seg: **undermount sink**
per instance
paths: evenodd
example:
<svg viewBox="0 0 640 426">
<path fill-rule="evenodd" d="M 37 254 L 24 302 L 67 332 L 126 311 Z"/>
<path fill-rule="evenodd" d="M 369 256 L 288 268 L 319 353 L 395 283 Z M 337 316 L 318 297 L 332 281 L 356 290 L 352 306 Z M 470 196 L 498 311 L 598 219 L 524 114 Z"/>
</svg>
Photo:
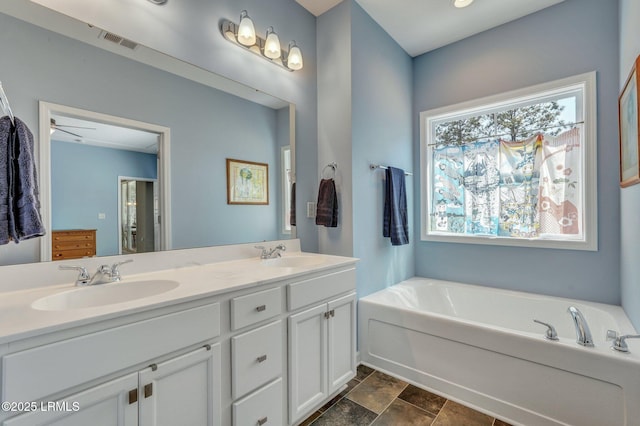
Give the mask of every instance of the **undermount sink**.
<svg viewBox="0 0 640 426">
<path fill-rule="evenodd" d="M 262 264 L 266 266 L 281 267 L 288 267 L 292 268 L 297 267 L 305 267 L 318 265 L 325 262 L 322 257 L 310 256 L 297 256 L 286 256 L 278 258 L 268 259 L 263 259 Z"/>
<path fill-rule="evenodd" d="M 31 304 L 32 308 L 39 310 L 52 311 L 58 311 L 98 307 L 126 302 L 165 293 L 179 286 L 179 282 L 170 280 L 148 280 L 144 281 L 135 281 L 96 285 L 76 289 L 40 298 Z"/>
</svg>

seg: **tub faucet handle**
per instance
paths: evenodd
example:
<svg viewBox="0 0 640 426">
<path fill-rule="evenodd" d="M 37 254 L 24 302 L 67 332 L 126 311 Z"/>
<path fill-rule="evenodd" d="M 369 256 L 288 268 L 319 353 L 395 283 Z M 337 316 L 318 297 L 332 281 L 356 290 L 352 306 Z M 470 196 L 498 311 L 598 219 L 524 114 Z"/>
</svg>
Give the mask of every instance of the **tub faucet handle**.
<svg viewBox="0 0 640 426">
<path fill-rule="evenodd" d="M 611 347 L 614 350 L 625 353 L 629 353 L 630 352 L 627 344 L 625 339 L 632 338 L 640 338 L 640 334 L 636 335 L 619 335 L 616 331 L 612 330 L 608 330 L 606 335 L 607 341 L 614 341 Z"/>
<path fill-rule="evenodd" d="M 547 329 L 544 337 L 549 340 L 556 341 L 560 340 L 559 339 L 555 328 L 553 325 L 534 319 L 533 322 L 538 323 L 547 327 Z"/>
</svg>

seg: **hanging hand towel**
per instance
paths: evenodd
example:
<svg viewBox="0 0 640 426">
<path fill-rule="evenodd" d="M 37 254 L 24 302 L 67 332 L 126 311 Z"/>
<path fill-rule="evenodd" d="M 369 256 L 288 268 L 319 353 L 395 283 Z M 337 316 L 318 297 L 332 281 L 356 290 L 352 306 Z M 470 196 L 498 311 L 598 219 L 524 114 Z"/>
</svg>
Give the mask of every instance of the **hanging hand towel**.
<svg viewBox="0 0 640 426">
<path fill-rule="evenodd" d="M 405 178 L 404 170 L 392 167 L 388 167 L 386 171 L 384 212 L 383 237 L 391 237 L 391 244 L 395 246 L 408 244 L 409 240 Z"/>
<path fill-rule="evenodd" d="M 0 245 L 6 244 L 10 241 L 9 222 L 9 168 L 10 150 L 11 128 L 11 122 L 9 116 L 0 118 Z"/>
<path fill-rule="evenodd" d="M 290 225 L 292 226 L 296 226 L 296 184 L 294 181 L 291 186 L 290 208 Z"/>
<path fill-rule="evenodd" d="M 336 189 L 334 179 L 322 179 L 319 186 L 316 216 L 316 225 L 323 225 L 326 227 L 337 227 L 338 221 L 338 206 Z"/>
<path fill-rule="evenodd" d="M 38 182 L 35 164 L 33 135 L 24 122 L 15 117 L 15 127 L 12 128 L 10 141 L 9 182 L 9 234 L 15 242 L 45 235 L 45 230 L 41 220 Z"/>
</svg>

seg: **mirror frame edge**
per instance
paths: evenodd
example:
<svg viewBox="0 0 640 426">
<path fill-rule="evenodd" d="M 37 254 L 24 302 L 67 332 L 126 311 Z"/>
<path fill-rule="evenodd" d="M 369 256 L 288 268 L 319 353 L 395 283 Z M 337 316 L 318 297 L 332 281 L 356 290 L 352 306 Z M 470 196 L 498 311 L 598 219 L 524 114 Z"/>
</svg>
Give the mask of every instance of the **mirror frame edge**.
<svg viewBox="0 0 640 426">
<path fill-rule="evenodd" d="M 52 253 L 51 172 L 51 142 L 50 121 L 53 113 L 67 114 L 73 116 L 96 121 L 119 125 L 152 132 L 159 134 L 158 165 L 158 180 L 160 187 L 160 230 L 161 237 L 160 250 L 164 251 L 172 249 L 171 218 L 171 208 L 170 135 L 170 128 L 154 124 L 62 105 L 39 100 L 39 159 L 40 165 L 39 176 L 41 211 L 42 220 L 47 232 L 40 240 L 40 262 L 52 261 Z"/>
</svg>

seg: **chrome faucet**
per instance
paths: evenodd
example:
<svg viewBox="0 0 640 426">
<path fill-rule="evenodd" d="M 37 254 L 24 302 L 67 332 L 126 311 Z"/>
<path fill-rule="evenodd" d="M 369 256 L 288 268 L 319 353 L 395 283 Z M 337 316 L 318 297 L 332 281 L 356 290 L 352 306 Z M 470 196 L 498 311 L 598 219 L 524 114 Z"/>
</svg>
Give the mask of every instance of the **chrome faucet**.
<svg viewBox="0 0 640 426">
<path fill-rule="evenodd" d="M 286 247 L 284 244 L 280 244 L 272 248 L 268 249 L 263 246 L 255 246 L 255 248 L 261 250 L 260 258 L 264 260 L 265 259 L 272 259 L 276 258 L 281 257 L 281 252 L 286 251 Z"/>
<path fill-rule="evenodd" d="M 571 314 L 575 326 L 577 343 L 583 346 L 588 347 L 593 347 L 594 345 L 590 330 L 584 317 L 580 311 L 574 306 L 570 306 L 567 311 Z"/>
<path fill-rule="evenodd" d="M 88 286 L 121 281 L 121 274 L 119 268 L 120 265 L 133 262 L 133 259 L 129 259 L 124 261 L 115 263 L 111 266 L 107 265 L 102 265 L 98 267 L 96 272 L 92 277 L 88 272 L 85 266 L 63 265 L 58 266 L 60 270 L 78 270 L 78 276 L 75 283 L 76 286 Z"/>
</svg>

